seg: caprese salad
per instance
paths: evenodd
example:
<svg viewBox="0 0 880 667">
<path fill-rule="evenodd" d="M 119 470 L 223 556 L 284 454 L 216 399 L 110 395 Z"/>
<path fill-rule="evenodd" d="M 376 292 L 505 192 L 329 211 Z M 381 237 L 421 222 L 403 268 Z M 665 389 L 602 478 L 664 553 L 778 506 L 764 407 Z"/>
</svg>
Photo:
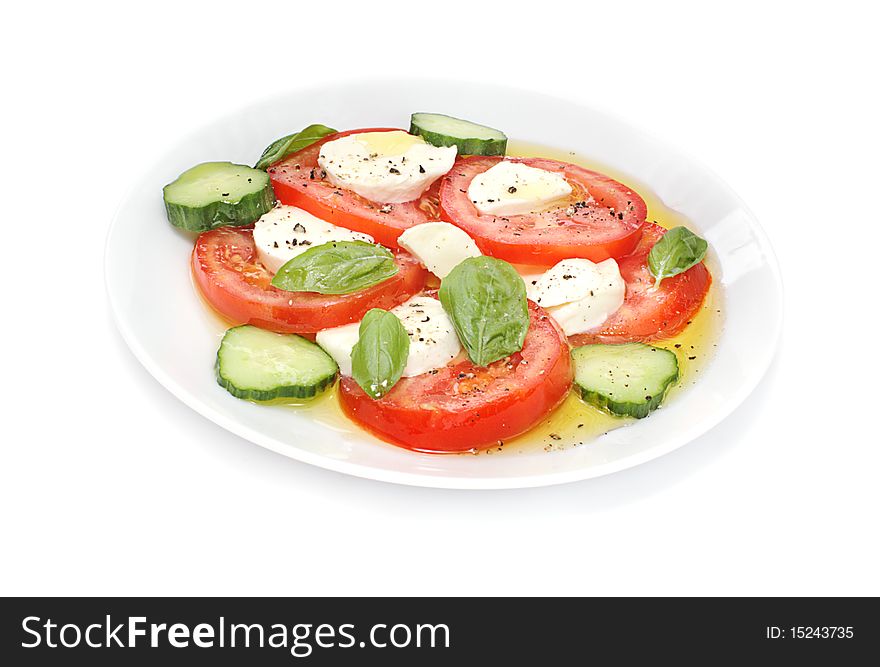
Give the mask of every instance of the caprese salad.
<svg viewBox="0 0 880 667">
<path fill-rule="evenodd" d="M 253 167 L 225 162 L 205 162 L 186 171 L 163 189 L 166 211 L 171 224 L 197 234 L 191 259 L 194 281 L 207 303 L 237 325 L 227 330 L 217 352 L 215 373 L 220 385 L 239 400 L 266 401 L 289 397 L 308 401 L 336 384 L 340 408 L 352 421 L 386 441 L 422 452 L 460 452 L 484 449 L 532 429 L 574 391 L 582 401 L 617 417 L 643 418 L 658 407 L 680 376 L 678 356 L 662 344 L 688 326 L 710 289 L 711 276 L 704 263 L 708 243 L 683 226 L 668 229 L 647 221 L 647 205 L 635 190 L 601 173 L 551 158 L 506 156 L 508 138 L 499 130 L 440 114 L 414 113 L 409 129 L 370 128 L 341 131 L 317 124 L 271 143 Z"/>
</svg>

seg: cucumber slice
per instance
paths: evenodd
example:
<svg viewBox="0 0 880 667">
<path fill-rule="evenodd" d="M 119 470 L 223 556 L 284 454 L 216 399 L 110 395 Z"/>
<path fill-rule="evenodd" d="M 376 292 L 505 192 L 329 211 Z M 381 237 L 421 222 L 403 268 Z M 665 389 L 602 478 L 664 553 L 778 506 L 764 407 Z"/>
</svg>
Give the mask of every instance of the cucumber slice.
<svg viewBox="0 0 880 667">
<path fill-rule="evenodd" d="M 492 156 L 505 154 L 507 143 L 507 136 L 498 130 L 446 115 L 429 113 L 414 113 L 411 117 L 410 133 L 421 136 L 429 143 L 435 146 L 457 146 L 459 155 L 477 155 Z"/>
<path fill-rule="evenodd" d="M 640 343 L 613 345 L 598 344 L 581 346 L 572 351 L 574 370 L 574 382 L 578 386 L 585 401 L 615 415 L 643 418 L 660 405 L 669 387 L 678 380 L 679 371 L 677 357 L 672 351 Z"/>
<path fill-rule="evenodd" d="M 263 171 L 227 162 L 207 162 L 195 166 L 184 172 L 174 181 L 162 188 L 168 219 L 175 226 L 194 232 L 201 232 L 223 226 L 250 224 L 273 207 L 275 199 L 269 176 Z"/>
<path fill-rule="evenodd" d="M 337 372 L 337 363 L 316 344 L 298 335 L 273 333 L 250 325 L 242 325 L 228 330 L 224 336 L 217 354 L 216 371 L 219 384 L 237 398 L 259 401 L 266 401 L 282 397 L 311 398 L 334 382 Z"/>
</svg>

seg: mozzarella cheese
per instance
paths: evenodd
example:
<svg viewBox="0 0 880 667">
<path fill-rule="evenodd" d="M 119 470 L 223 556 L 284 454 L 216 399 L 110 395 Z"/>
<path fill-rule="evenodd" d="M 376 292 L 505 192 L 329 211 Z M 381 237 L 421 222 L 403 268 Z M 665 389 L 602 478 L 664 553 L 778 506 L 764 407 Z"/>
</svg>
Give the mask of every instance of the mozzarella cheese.
<svg viewBox="0 0 880 667">
<path fill-rule="evenodd" d="M 326 222 L 301 209 L 292 206 L 278 205 L 260 218 L 255 224 L 253 236 L 260 261 L 270 272 L 275 273 L 289 260 L 314 246 L 334 241 L 351 241 L 358 240 L 373 243 L 373 238 L 369 235 L 349 230 Z"/>
<path fill-rule="evenodd" d="M 438 299 L 426 296 L 416 296 L 391 310 L 400 320 L 410 339 L 410 348 L 407 362 L 402 375 L 408 377 L 419 375 L 444 367 L 461 352 L 461 346 L 452 323 Z M 360 322 L 318 331 L 315 341 L 336 361 L 342 375 L 350 376 L 352 372 L 351 353 L 358 340 Z"/>
<path fill-rule="evenodd" d="M 618 266 L 614 259 L 609 259 L 597 264 L 585 259 L 564 259 L 543 274 L 524 277 L 529 298 L 546 309 L 562 328 L 566 335 L 583 333 L 601 325 L 623 305 L 625 294 L 625 283 L 620 274 Z"/>
<path fill-rule="evenodd" d="M 398 244 L 413 255 L 432 273 L 441 279 L 446 277 L 452 269 L 465 259 L 481 256 L 481 252 L 472 238 L 465 232 L 454 225 L 444 222 L 429 222 L 414 226 L 404 231 L 398 238 Z"/>
<path fill-rule="evenodd" d="M 518 162 L 502 160 L 489 169 L 473 178 L 468 188 L 468 196 L 480 213 L 495 215 L 516 215 L 539 212 L 568 196 L 573 190 L 562 174 L 532 167 Z"/>
<path fill-rule="evenodd" d="M 418 375 L 444 367 L 461 352 L 462 348 L 451 320 L 437 298 L 424 296 L 416 296 L 391 311 L 399 318 L 410 339 L 410 350 L 403 376 L 408 377 Z"/>
<path fill-rule="evenodd" d="M 422 138 L 400 131 L 355 133 L 326 143 L 321 147 L 318 163 L 327 175 L 327 180 L 335 186 L 348 189 L 372 201 L 391 204 L 408 202 L 417 199 L 432 183 L 451 169 L 457 154 L 456 147 L 436 147 L 429 144 Z"/>
<path fill-rule="evenodd" d="M 341 375 L 352 376 L 352 369 L 351 352 L 359 337 L 359 322 L 353 323 L 319 331 L 315 339 L 317 344 L 336 361 Z"/>
</svg>

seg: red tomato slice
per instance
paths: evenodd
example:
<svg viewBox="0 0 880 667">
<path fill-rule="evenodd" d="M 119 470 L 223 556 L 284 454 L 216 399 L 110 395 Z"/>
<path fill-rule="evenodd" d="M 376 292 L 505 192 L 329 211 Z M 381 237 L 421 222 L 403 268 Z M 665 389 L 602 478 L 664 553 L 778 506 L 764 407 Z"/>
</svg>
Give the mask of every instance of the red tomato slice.
<svg viewBox="0 0 880 667">
<path fill-rule="evenodd" d="M 572 380 L 569 349 L 562 332 L 542 308 L 529 301 L 530 326 L 522 351 L 484 368 L 476 366 L 467 359 L 432 372 L 400 380 L 388 394 L 379 400 L 370 399 L 351 377 L 342 378 L 340 397 L 342 408 L 347 415 L 382 439 L 409 449 L 428 452 L 460 452 L 489 447 L 504 439 L 523 433 L 556 407 L 568 393 Z"/>
<path fill-rule="evenodd" d="M 371 287 L 350 294 L 326 295 L 315 293 L 296 293 L 279 290 L 270 284 L 273 274 L 269 273 L 259 261 L 251 228 L 229 227 L 205 232 L 198 237 L 192 255 L 192 270 L 196 283 L 209 304 L 226 317 L 236 322 L 247 323 L 278 332 L 310 333 L 360 320 L 370 308 L 390 309 L 423 290 L 428 274 L 411 255 L 400 253 L 395 256 L 400 271 L 391 278 Z"/>
<path fill-rule="evenodd" d="M 709 289 L 712 279 L 708 270 L 702 262 L 682 273 L 663 280 L 657 290 L 652 289 L 655 281 L 648 268 L 647 256 L 654 244 L 668 231 L 656 224 L 646 223 L 641 242 L 632 254 L 617 260 L 621 274 L 626 284 L 626 293 L 624 302 L 620 309 L 607 320 L 598 331 L 572 336 L 569 341 L 575 346 L 593 343 L 620 343 L 638 341 L 643 342 L 672 337 L 684 329 L 700 308 Z"/>
<path fill-rule="evenodd" d="M 647 212 L 646 205 L 640 196 L 624 185 L 606 176 L 572 164 L 541 158 L 512 158 L 517 162 L 545 170 L 561 173 L 572 187 L 572 194 L 560 208 L 535 214 L 504 216 L 480 214 L 466 192 L 474 177 L 490 168 L 502 159 L 497 157 L 465 157 L 459 159 L 451 171 L 442 180 L 440 191 L 441 217 L 455 224 L 470 234 L 484 253 L 515 263 L 551 265 L 565 258 L 582 257 L 597 262 L 612 257 L 619 257 L 631 252 L 638 242 Z"/>
<path fill-rule="evenodd" d="M 439 181 L 416 201 L 399 204 L 381 204 L 364 198 L 351 191 L 333 186 L 321 178 L 321 170 L 317 161 L 321 146 L 325 143 L 351 134 L 367 132 L 394 131 L 394 128 L 370 128 L 341 132 L 327 137 L 271 166 L 268 170 L 277 199 L 285 204 L 299 207 L 330 223 L 371 235 L 377 243 L 395 249 L 399 235 L 409 227 L 439 218 Z"/>
</svg>

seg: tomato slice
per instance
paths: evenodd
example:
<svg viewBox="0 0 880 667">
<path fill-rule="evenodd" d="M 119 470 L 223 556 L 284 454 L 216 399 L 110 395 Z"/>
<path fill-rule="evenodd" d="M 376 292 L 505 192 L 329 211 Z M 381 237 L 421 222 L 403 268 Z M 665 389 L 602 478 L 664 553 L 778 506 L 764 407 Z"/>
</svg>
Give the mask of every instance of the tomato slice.
<svg viewBox="0 0 880 667">
<path fill-rule="evenodd" d="M 671 337 L 683 330 L 701 307 L 712 281 L 711 275 L 703 263 L 699 263 L 683 273 L 663 280 L 657 290 L 652 289 L 655 281 L 648 268 L 647 256 L 654 244 L 668 231 L 656 224 L 646 223 L 641 242 L 632 254 L 617 260 L 621 274 L 626 284 L 626 293 L 624 302 L 620 309 L 607 320 L 598 331 L 573 336 L 569 339 L 574 346 L 592 343 L 620 343 L 638 341 L 650 341 Z"/>
<path fill-rule="evenodd" d="M 396 128 L 366 128 L 333 134 L 271 166 L 268 170 L 277 199 L 283 203 L 301 208 L 324 220 L 336 225 L 371 235 L 377 243 L 395 249 L 399 235 L 409 227 L 439 218 L 439 180 L 416 201 L 399 204 L 384 204 L 371 201 L 351 191 L 333 186 L 321 177 L 322 172 L 317 161 L 321 146 L 325 143 L 354 133 L 392 131 Z"/>
<path fill-rule="evenodd" d="M 251 228 L 227 227 L 205 232 L 198 237 L 192 255 L 192 269 L 196 284 L 210 305 L 229 319 L 279 332 L 310 333 L 360 320 L 370 308 L 388 309 L 400 304 L 423 290 L 428 274 L 412 256 L 402 252 L 395 254 L 399 272 L 381 283 L 353 293 L 340 295 L 324 295 L 316 293 L 296 293 L 279 290 L 270 284 L 273 274 L 269 273 L 259 261 Z"/>
<path fill-rule="evenodd" d="M 352 378 L 346 377 L 341 380 L 340 400 L 344 413 L 385 441 L 413 450 L 428 452 L 459 452 L 485 448 L 526 431 L 557 406 L 569 391 L 572 380 L 569 349 L 561 330 L 541 307 L 529 301 L 530 327 L 521 351 L 484 368 L 476 366 L 466 358 L 436 371 L 400 380 L 386 396 L 378 400 L 369 398 Z"/>
<path fill-rule="evenodd" d="M 515 158 L 511 159 L 536 168 L 562 173 L 572 188 L 571 196 L 557 208 L 536 214 L 501 216 L 480 213 L 466 193 L 473 178 L 499 162 L 500 157 L 465 157 L 458 160 L 451 171 L 442 180 L 440 191 L 441 218 L 455 224 L 470 234 L 484 253 L 515 263 L 543 265 L 552 265 L 565 258 L 582 257 L 597 262 L 612 257 L 620 257 L 632 251 L 638 243 L 647 212 L 646 205 L 639 195 L 624 185 L 602 174 L 571 164 L 543 158 Z"/>
</svg>

